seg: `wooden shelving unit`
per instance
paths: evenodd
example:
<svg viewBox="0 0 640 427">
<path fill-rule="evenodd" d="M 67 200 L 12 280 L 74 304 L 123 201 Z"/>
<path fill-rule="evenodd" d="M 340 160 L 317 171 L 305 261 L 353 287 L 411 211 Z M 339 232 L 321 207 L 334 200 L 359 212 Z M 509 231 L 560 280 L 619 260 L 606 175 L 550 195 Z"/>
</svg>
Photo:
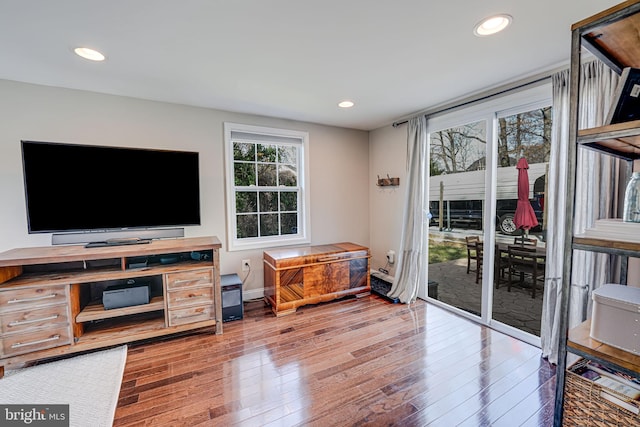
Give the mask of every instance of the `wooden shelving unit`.
<svg viewBox="0 0 640 427">
<path fill-rule="evenodd" d="M 570 142 L 576 143 L 569 148 L 567 168 L 570 172 L 568 187 L 569 193 L 575 189 L 575 177 L 577 150 L 581 147 L 593 150 L 628 161 L 630 171 L 632 161 L 640 158 L 640 120 L 620 123 L 578 131 L 578 114 L 580 101 L 577 93 L 580 77 L 581 51 L 583 47 L 587 49 L 619 75 L 625 67 L 640 67 L 640 0 L 629 0 L 572 25 L 571 92 Z M 561 333 L 554 421 L 554 426 L 562 426 L 564 421 L 581 426 L 609 424 L 600 418 L 603 414 L 615 412 L 623 423 L 632 417 L 637 421 L 637 416 L 630 412 L 626 413 L 618 408 L 609 410 L 605 409 L 591 410 L 599 404 L 591 406 L 590 399 L 600 399 L 600 393 L 585 399 L 576 397 L 574 380 L 580 375 L 567 373 L 567 355 L 572 354 L 634 377 L 640 377 L 640 356 L 606 344 L 590 337 L 592 321 L 588 320 L 571 329 L 567 328 L 572 270 L 571 272 L 573 250 L 581 250 L 605 253 L 622 257 L 621 270 L 621 282 L 626 285 L 627 263 L 628 257 L 640 257 L 640 242 L 633 238 L 625 239 L 624 232 L 619 232 L 619 225 L 612 223 L 606 225 L 617 231 L 609 235 L 601 230 L 574 236 L 573 225 L 570 220 L 567 224 L 566 236 L 560 326 L 565 333 Z M 563 418 L 563 411 L 568 402 L 572 411 L 576 408 L 584 409 L 583 413 L 594 413 L 578 421 Z M 567 218 L 574 218 L 574 203 L 572 199 L 568 204 Z M 619 325 L 636 329 L 639 325 Z M 566 380 L 570 374 L 571 382 Z"/>
</svg>

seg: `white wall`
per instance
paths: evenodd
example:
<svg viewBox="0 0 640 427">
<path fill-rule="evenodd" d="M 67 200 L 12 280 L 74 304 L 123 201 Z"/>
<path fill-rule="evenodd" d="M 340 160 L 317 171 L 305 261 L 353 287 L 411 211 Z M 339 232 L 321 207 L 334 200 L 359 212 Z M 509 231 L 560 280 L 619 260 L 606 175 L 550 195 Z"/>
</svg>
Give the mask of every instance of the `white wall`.
<svg viewBox="0 0 640 427">
<path fill-rule="evenodd" d="M 370 230 L 371 268 L 376 269 L 383 267 L 389 270 L 389 275 L 395 275 L 395 264 L 386 266 L 386 254 L 388 250 L 399 251 L 407 180 L 406 161 L 406 144 L 407 134 L 406 124 L 395 128 L 390 125 L 371 131 L 369 136 L 370 152 L 369 158 L 370 196 Z M 400 186 L 379 187 L 376 185 L 378 176 L 386 178 L 387 174 L 391 177 L 400 177 Z"/>
<path fill-rule="evenodd" d="M 227 121 L 305 131 L 309 132 L 311 211 L 311 232 L 312 244 L 350 241 L 369 246 L 369 149 L 367 132 L 251 115 L 65 89 L 0 80 L 0 208 L 0 251 L 18 247 L 47 246 L 51 244 L 51 234 L 28 234 L 21 162 L 20 141 L 26 140 L 198 151 L 200 156 L 202 226 L 185 228 L 186 236 L 216 235 L 222 242 L 221 273 L 238 273 L 242 279 L 247 274 L 241 272 L 241 259 L 251 259 L 252 271 L 244 284 L 245 298 L 261 296 L 263 285 L 262 250 L 226 252 L 223 145 L 223 122 Z"/>
</svg>

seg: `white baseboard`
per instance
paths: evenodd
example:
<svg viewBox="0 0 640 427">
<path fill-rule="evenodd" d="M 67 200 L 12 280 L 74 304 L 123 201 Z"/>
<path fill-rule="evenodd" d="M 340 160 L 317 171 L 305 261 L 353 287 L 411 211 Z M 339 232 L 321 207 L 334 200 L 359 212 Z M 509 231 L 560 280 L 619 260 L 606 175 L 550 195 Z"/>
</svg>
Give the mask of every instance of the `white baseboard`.
<svg viewBox="0 0 640 427">
<path fill-rule="evenodd" d="M 242 297 L 243 301 L 247 301 L 256 299 L 260 299 L 264 297 L 264 288 L 258 288 L 260 289 L 243 290 L 243 294 Z"/>
</svg>

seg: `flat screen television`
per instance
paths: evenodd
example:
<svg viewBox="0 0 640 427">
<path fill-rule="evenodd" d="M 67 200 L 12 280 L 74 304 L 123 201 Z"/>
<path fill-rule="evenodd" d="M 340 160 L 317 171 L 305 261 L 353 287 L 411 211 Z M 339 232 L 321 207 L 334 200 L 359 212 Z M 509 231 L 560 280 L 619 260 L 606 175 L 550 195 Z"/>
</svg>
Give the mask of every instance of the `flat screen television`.
<svg viewBox="0 0 640 427">
<path fill-rule="evenodd" d="M 195 225 L 200 225 L 199 172 L 199 157 L 197 152 L 128 148 L 31 141 L 21 141 L 28 225 L 29 233 L 53 233 L 122 230 Z"/>
</svg>

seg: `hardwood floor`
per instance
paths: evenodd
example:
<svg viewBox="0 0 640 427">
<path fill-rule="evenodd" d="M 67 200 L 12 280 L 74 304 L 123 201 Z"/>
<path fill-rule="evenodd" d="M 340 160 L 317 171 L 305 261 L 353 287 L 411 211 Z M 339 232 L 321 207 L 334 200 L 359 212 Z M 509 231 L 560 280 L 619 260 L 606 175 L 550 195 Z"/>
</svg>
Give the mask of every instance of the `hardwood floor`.
<svg viewBox="0 0 640 427">
<path fill-rule="evenodd" d="M 539 349 L 421 301 L 411 305 L 393 304 L 374 295 L 358 299 L 352 298 L 301 308 L 294 314 L 276 318 L 262 302 L 246 303 L 244 320 L 225 323 L 223 336 L 207 332 L 156 342 L 130 346 L 114 426 L 170 425 L 201 426 L 349 426 L 353 425 L 442 426 L 547 426 L 552 424 L 555 381 L 555 368 L 540 357 Z"/>
</svg>

